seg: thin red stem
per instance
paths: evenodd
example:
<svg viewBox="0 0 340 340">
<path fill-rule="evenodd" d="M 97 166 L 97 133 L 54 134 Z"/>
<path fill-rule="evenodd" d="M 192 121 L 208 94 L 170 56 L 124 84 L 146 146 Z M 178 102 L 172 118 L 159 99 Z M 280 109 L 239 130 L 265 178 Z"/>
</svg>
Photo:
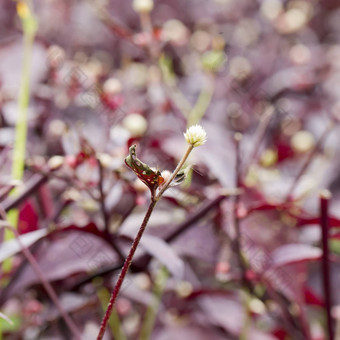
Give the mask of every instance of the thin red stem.
<svg viewBox="0 0 340 340">
<path fill-rule="evenodd" d="M 22 191 L 18 192 L 16 196 L 9 197 L 4 201 L 2 203 L 2 208 L 7 212 L 12 209 L 16 207 L 20 204 L 28 197 L 33 193 L 42 185 L 48 181 L 48 177 L 49 176 L 45 175 L 36 174 L 31 177 L 27 182 L 27 183 Z"/>
<path fill-rule="evenodd" d="M 140 228 L 133 242 L 128 255 L 125 261 L 114 289 L 112 294 L 106 311 L 101 324 L 99 333 L 96 340 L 102 340 L 110 317 L 117 297 L 132 261 L 133 257 L 145 230 L 153 210 L 157 202 L 156 200 L 152 200 L 149 206 Z"/>
<path fill-rule="evenodd" d="M 97 158 L 98 170 L 99 174 L 98 187 L 100 195 L 99 201 L 101 209 L 102 216 L 104 224 L 104 230 L 105 234 L 110 241 L 112 247 L 116 252 L 120 259 L 123 261 L 125 257 L 124 256 L 122 252 L 116 243 L 116 240 L 111 237 L 110 230 L 109 231 L 110 225 L 110 217 L 107 211 L 105 203 L 105 196 L 103 184 L 104 182 L 104 169 L 100 160 L 98 159 Z"/>
<path fill-rule="evenodd" d="M 81 335 L 77 327 L 74 322 L 71 318 L 67 313 L 61 303 L 55 291 L 51 285 L 45 277 L 36 260 L 31 252 L 23 243 L 20 238 L 20 236 L 16 230 L 16 229 L 6 224 L 5 227 L 12 231 L 15 235 L 16 239 L 21 247 L 23 253 L 32 267 L 47 293 L 57 308 L 60 314 L 76 340 L 81 340 Z"/>
<path fill-rule="evenodd" d="M 324 294 L 326 310 L 327 320 L 328 336 L 329 340 L 334 340 L 334 331 L 332 323 L 331 314 L 331 298 L 332 294 L 331 289 L 330 270 L 329 253 L 328 237 L 329 225 L 329 218 L 328 211 L 329 201 L 331 197 L 331 193 L 327 190 L 324 190 L 320 195 L 320 210 L 321 220 L 322 242 L 323 251 L 322 260 L 322 268 L 323 278 Z"/>
</svg>

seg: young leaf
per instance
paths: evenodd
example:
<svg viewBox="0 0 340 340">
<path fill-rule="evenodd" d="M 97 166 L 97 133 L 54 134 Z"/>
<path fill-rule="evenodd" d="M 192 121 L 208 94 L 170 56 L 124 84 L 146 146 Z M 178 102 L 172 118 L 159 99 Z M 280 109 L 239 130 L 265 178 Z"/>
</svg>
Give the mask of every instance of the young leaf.
<svg viewBox="0 0 340 340">
<path fill-rule="evenodd" d="M 161 175 L 160 171 L 156 171 L 152 170 L 149 166 L 137 158 L 136 153 L 136 145 L 132 145 L 129 149 L 129 155 L 126 157 L 125 162 L 128 167 L 133 170 L 139 179 L 148 186 L 152 193 L 156 190 L 159 185 L 164 181 L 163 177 Z"/>
</svg>

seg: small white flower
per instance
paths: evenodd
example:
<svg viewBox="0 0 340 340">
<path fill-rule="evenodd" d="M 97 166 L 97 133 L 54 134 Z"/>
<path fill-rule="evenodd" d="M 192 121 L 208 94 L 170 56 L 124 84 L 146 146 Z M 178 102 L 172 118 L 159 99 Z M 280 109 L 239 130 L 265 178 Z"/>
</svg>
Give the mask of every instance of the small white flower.
<svg viewBox="0 0 340 340">
<path fill-rule="evenodd" d="M 187 129 L 186 133 L 184 133 L 184 136 L 188 144 L 193 146 L 194 147 L 200 146 L 204 144 L 206 144 L 205 143 L 207 139 L 207 135 L 204 129 L 199 125 L 194 125 Z"/>
<path fill-rule="evenodd" d="M 141 13 L 145 13 L 150 12 L 153 8 L 153 4 L 154 6 L 153 0 L 134 0 L 133 3 L 133 8 L 136 12 Z"/>
</svg>

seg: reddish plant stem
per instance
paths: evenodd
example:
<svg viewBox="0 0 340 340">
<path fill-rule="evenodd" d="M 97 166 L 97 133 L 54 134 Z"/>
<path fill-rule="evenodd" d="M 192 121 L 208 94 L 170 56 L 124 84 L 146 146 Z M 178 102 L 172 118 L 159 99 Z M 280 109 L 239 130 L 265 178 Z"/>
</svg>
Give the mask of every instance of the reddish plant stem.
<svg viewBox="0 0 340 340">
<path fill-rule="evenodd" d="M 49 176 L 45 175 L 36 174 L 31 177 L 28 181 L 23 190 L 18 193 L 19 194 L 14 197 L 9 197 L 4 201 L 2 203 L 2 208 L 7 212 L 13 208 L 17 207 L 20 204 L 28 197 L 33 193 L 43 184 L 48 181 L 48 177 Z"/>
<path fill-rule="evenodd" d="M 119 37 L 131 43 L 131 44 L 135 46 L 140 47 L 134 40 L 133 37 L 133 32 L 131 31 L 127 28 L 122 26 L 119 22 L 114 19 L 106 9 L 102 7 L 103 8 L 97 8 L 97 12 L 102 22 L 114 33 Z"/>
<path fill-rule="evenodd" d="M 42 284 L 48 295 L 53 302 L 57 308 L 60 314 L 76 340 L 81 340 L 81 335 L 77 327 L 60 302 L 58 297 L 55 291 L 51 285 L 45 277 L 36 260 L 30 251 L 22 242 L 18 233 L 15 228 L 5 224 L 4 228 L 5 227 L 13 232 L 21 248 L 23 253 L 32 267 L 37 276 Z"/>
<path fill-rule="evenodd" d="M 104 178 L 104 170 L 102 165 L 99 159 L 97 159 L 98 168 L 99 174 L 98 187 L 100 195 L 99 201 L 101 209 L 102 216 L 104 223 L 104 232 L 106 236 L 110 241 L 110 243 L 112 247 L 116 252 L 120 259 L 123 261 L 125 258 L 121 250 L 118 246 L 115 239 L 114 238 L 111 234 L 110 231 L 110 217 L 107 211 L 105 203 L 105 195 L 103 186 Z"/>
<path fill-rule="evenodd" d="M 277 303 L 281 310 L 282 314 L 279 318 L 279 320 L 284 326 L 287 332 L 291 335 L 293 340 L 310 340 L 309 336 L 303 333 L 303 330 L 298 323 L 296 318 L 290 313 L 288 305 L 289 305 L 289 301 L 280 293 L 275 290 L 272 285 L 268 280 L 262 281 L 265 283 L 267 292 L 271 299 Z"/>
<path fill-rule="evenodd" d="M 194 214 L 191 215 L 187 220 L 176 226 L 173 226 L 172 231 L 169 235 L 165 236 L 164 240 L 168 243 L 172 242 L 180 236 L 187 230 L 192 227 L 211 211 L 215 209 L 219 206 L 222 201 L 230 196 L 238 195 L 240 193 L 236 192 L 234 193 L 226 194 L 222 194 L 218 196 L 213 200 L 199 207 Z M 149 254 L 145 254 L 136 259 L 134 263 L 137 268 L 145 268 L 152 258 Z"/>
<path fill-rule="evenodd" d="M 10 184 L 9 186 L 2 189 L 0 193 L 0 202 L 4 200 L 9 194 L 15 186 L 14 184 Z"/>
<path fill-rule="evenodd" d="M 329 221 L 328 211 L 329 201 L 331 197 L 331 193 L 327 190 L 325 190 L 320 193 L 320 210 L 321 220 L 322 242 L 323 253 L 322 258 L 322 268 L 323 278 L 324 294 L 326 310 L 327 320 L 328 336 L 329 340 L 334 340 L 334 331 L 332 323 L 331 314 L 331 295 L 332 297 L 331 289 L 329 251 L 328 239 Z"/>
<path fill-rule="evenodd" d="M 99 333 L 96 340 L 102 340 L 110 317 L 117 297 L 132 261 L 134 255 L 147 225 L 153 210 L 157 202 L 156 200 L 152 200 L 149 206 L 138 233 L 133 242 L 128 255 L 125 261 L 112 294 L 106 311 L 101 324 Z"/>
<path fill-rule="evenodd" d="M 240 220 L 238 216 L 238 207 L 240 203 L 240 196 L 236 194 L 234 198 L 233 215 L 233 219 L 235 230 L 236 235 L 234 240 L 232 244 L 234 250 L 237 256 L 238 263 L 241 270 L 241 281 L 243 286 L 247 288 L 250 294 L 253 294 L 261 300 L 263 300 L 255 293 L 253 283 L 248 279 L 246 274 L 247 270 L 247 264 L 246 260 L 243 256 L 241 251 L 241 239 Z M 241 164 L 240 143 L 242 139 L 242 133 L 235 133 L 234 137 L 235 145 L 235 152 L 236 156 L 235 165 L 235 188 L 240 189 L 242 185 L 241 174 Z M 279 304 L 281 307 L 285 316 L 283 320 L 286 325 L 287 329 L 292 329 L 295 334 L 294 325 L 294 319 L 291 327 L 290 322 L 291 317 L 288 310 L 283 303 L 279 300 Z M 296 338 L 302 340 L 300 336 Z"/>
<path fill-rule="evenodd" d="M 46 184 L 39 187 L 37 193 L 37 199 L 39 207 L 44 218 L 49 219 L 52 215 L 53 217 L 54 211 L 53 200 L 50 193 L 49 189 Z"/>
<path fill-rule="evenodd" d="M 172 233 L 165 237 L 165 241 L 168 243 L 172 242 L 174 240 L 179 236 L 183 234 L 186 230 L 193 226 L 205 216 L 212 210 L 218 207 L 222 201 L 228 197 L 228 195 L 222 195 L 224 194 L 217 196 L 214 200 L 210 201 L 206 204 L 200 206 L 194 214 L 190 216 L 187 220 L 180 224 L 175 228 L 174 228 Z M 234 194 L 238 195 L 238 192 Z"/>
<path fill-rule="evenodd" d="M 173 230 L 175 230 L 163 239 L 168 243 L 170 243 L 183 234 L 188 229 L 193 226 L 211 211 L 218 207 L 221 202 L 230 195 L 225 194 L 221 194 L 213 200 L 202 206 L 197 209 L 196 213 L 195 213 L 185 221 L 176 227 L 174 225 Z M 98 276 L 102 276 L 112 272 L 121 268 L 121 266 L 114 265 L 96 272 L 81 280 L 69 288 L 71 290 L 75 290 L 79 288 L 79 286 L 92 281 L 92 279 Z M 131 266 L 132 271 L 134 266 L 136 271 L 144 270 L 151 260 L 151 256 L 147 254 L 144 254 L 137 258 Z M 233 196 L 234 194 L 238 194 L 236 191 L 233 195 L 231 192 L 230 196 Z"/>
<path fill-rule="evenodd" d="M 148 223 L 153 210 L 157 203 L 160 199 L 165 191 L 170 185 L 172 181 L 180 170 L 184 164 L 190 153 L 194 147 L 193 145 L 189 145 L 185 153 L 168 180 L 166 181 L 160 189 L 157 195 L 155 190 L 151 190 L 151 202 L 149 206 L 140 228 L 135 238 L 131 247 L 128 255 L 125 261 L 117 282 L 111 295 L 109 303 L 103 319 L 101 324 L 97 340 L 101 340 L 103 336 L 115 302 L 132 261 L 133 257 Z"/>
<path fill-rule="evenodd" d="M 5 298 L 8 294 L 8 292 L 12 287 L 13 285 L 18 279 L 28 263 L 26 257 L 21 263 L 14 273 L 11 275 L 9 283 L 0 291 L 0 304 L 1 306 L 4 302 Z M 56 209 L 56 211 L 53 216 L 42 222 L 42 225 L 48 225 L 51 223 L 57 223 L 60 216 L 63 211 L 67 206 L 73 202 L 72 200 L 64 200 Z M 34 257 L 34 253 L 38 250 L 40 246 L 40 242 L 38 241 L 30 247 L 30 251 Z M 6 220 L 6 218 L 5 211 L 1 212 L 0 210 L 0 214 L 3 219 Z"/>
</svg>

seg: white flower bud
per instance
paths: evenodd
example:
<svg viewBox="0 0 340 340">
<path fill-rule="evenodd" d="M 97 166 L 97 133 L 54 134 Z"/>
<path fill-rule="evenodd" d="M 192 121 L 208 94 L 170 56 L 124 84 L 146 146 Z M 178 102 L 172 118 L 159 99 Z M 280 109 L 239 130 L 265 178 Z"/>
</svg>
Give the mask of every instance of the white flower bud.
<svg viewBox="0 0 340 340">
<path fill-rule="evenodd" d="M 315 144 L 315 140 L 314 137 L 309 131 L 301 130 L 294 134 L 291 140 L 291 145 L 294 151 L 298 153 L 305 153 L 309 151 L 313 148 Z"/>
<path fill-rule="evenodd" d="M 147 128 L 148 124 L 146 119 L 141 115 L 136 113 L 133 113 L 126 116 L 123 121 L 122 124 L 130 133 L 133 137 L 138 137 L 143 136 Z"/>
<path fill-rule="evenodd" d="M 186 133 L 184 133 L 184 136 L 188 144 L 193 146 L 194 147 L 200 146 L 204 144 L 206 144 L 205 143 L 207 139 L 207 135 L 204 129 L 199 125 L 194 125 L 187 129 Z"/>
<path fill-rule="evenodd" d="M 64 157 L 59 155 L 54 155 L 47 161 L 48 165 L 51 170 L 54 170 L 60 167 L 64 164 Z"/>
<path fill-rule="evenodd" d="M 136 12 L 141 13 L 147 13 L 152 11 L 154 3 L 153 4 L 153 0 L 134 0 L 133 3 L 133 8 Z"/>
<path fill-rule="evenodd" d="M 111 94 L 113 95 L 121 92 L 122 90 L 122 85 L 120 81 L 116 78 L 110 78 L 106 80 L 103 86 L 103 89 L 105 93 Z"/>
</svg>

